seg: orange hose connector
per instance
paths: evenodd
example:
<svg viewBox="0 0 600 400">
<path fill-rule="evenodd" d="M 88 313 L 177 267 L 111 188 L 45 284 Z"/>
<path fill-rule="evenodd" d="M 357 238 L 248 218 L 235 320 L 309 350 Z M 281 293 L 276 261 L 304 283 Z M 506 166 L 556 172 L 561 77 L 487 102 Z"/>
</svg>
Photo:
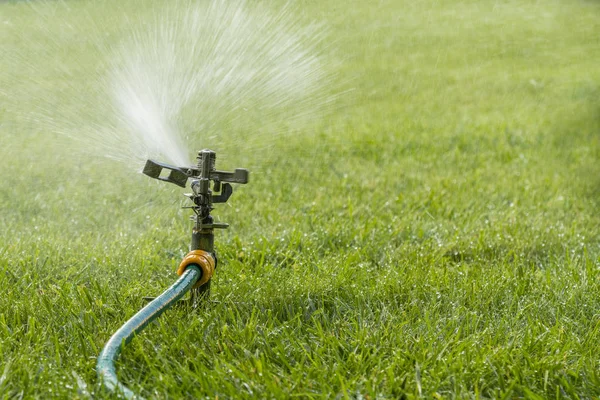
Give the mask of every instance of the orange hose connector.
<svg viewBox="0 0 600 400">
<path fill-rule="evenodd" d="M 197 283 L 192 288 L 196 288 L 203 285 L 209 281 L 214 273 L 215 265 L 215 259 L 211 254 L 203 250 L 192 250 L 184 257 L 177 270 L 177 274 L 181 276 L 189 265 L 195 264 L 199 266 L 202 272 L 201 276 Z"/>
</svg>

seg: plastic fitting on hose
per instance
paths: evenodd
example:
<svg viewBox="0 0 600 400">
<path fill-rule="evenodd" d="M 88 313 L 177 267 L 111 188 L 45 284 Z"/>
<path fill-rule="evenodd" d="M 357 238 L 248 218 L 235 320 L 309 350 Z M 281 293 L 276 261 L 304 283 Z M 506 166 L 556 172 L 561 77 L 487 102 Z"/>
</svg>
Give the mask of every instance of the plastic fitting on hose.
<svg viewBox="0 0 600 400">
<path fill-rule="evenodd" d="M 203 250 L 192 250 L 184 257 L 177 270 L 177 274 L 181 276 L 189 265 L 198 265 L 202 272 L 202 275 L 193 287 L 196 288 L 203 285 L 209 281 L 214 273 L 215 265 L 215 258 L 210 253 Z"/>
</svg>

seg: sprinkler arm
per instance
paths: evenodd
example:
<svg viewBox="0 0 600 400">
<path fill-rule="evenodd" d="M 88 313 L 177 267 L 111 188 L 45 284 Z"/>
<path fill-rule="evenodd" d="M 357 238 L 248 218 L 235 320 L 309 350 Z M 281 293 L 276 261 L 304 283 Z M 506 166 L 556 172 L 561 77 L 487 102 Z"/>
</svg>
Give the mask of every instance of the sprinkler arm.
<svg viewBox="0 0 600 400">
<path fill-rule="evenodd" d="M 172 166 L 165 163 L 154 161 L 149 159 L 146 163 L 142 172 L 146 175 L 153 178 L 166 182 L 170 182 L 182 187 L 185 187 L 187 180 L 189 176 L 184 169 Z M 170 170 L 169 176 L 161 176 L 163 169 Z"/>
<path fill-rule="evenodd" d="M 188 178 L 197 177 L 201 175 L 201 171 L 196 167 L 178 167 L 148 159 L 142 172 L 148 176 L 163 181 L 173 183 L 181 187 L 185 187 Z M 222 171 L 216 170 L 210 171 L 209 179 L 215 182 L 216 185 L 219 186 L 221 182 L 226 182 L 242 184 L 248 183 L 249 175 L 248 170 L 239 168 L 231 172 Z M 171 171 L 167 176 L 161 176 L 164 169 Z M 221 188 L 217 187 L 214 189 L 217 191 Z M 213 201 L 216 202 L 225 202 L 223 201 Z"/>
</svg>

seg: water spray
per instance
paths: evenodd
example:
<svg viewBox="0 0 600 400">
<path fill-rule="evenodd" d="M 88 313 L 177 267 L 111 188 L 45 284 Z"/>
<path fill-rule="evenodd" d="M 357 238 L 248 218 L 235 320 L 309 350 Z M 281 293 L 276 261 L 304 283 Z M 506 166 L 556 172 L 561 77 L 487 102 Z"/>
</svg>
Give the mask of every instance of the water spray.
<svg viewBox="0 0 600 400">
<path fill-rule="evenodd" d="M 214 247 L 214 229 L 226 229 L 228 224 L 214 221 L 211 213 L 214 204 L 227 202 L 233 192 L 231 183 L 246 184 L 249 178 L 249 172 L 245 169 L 236 169 L 232 172 L 220 171 L 216 169 L 216 152 L 206 149 L 198 152 L 197 165 L 189 167 L 178 167 L 148 159 L 142 173 L 153 178 L 175 184 L 181 187 L 186 187 L 187 181 L 191 180 L 190 186 L 193 192 L 186 195 L 194 204 L 183 208 L 192 208 L 194 213 L 192 217 L 193 223 L 190 251 L 183 259 L 177 271 L 180 278 L 162 294 L 153 300 L 123 325 L 107 342 L 97 360 L 97 373 L 99 378 L 109 390 L 119 392 L 129 399 L 140 397 L 118 381 L 116 374 L 115 361 L 124 345 L 128 343 L 151 322 L 183 297 L 189 290 L 190 294 L 189 304 L 195 307 L 209 296 L 211 278 L 217 266 L 217 257 Z"/>
</svg>

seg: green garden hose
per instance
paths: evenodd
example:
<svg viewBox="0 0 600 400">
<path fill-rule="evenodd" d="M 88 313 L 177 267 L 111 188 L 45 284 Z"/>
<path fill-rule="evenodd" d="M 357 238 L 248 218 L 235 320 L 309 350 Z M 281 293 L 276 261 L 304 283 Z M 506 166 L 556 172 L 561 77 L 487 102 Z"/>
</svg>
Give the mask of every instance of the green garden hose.
<svg viewBox="0 0 600 400">
<path fill-rule="evenodd" d="M 194 264 L 190 264 L 175 283 L 159 296 L 143 308 L 114 333 L 104 347 L 97 360 L 97 373 L 99 380 L 103 382 L 104 386 L 111 391 L 120 393 L 128 399 L 142 399 L 142 397 L 136 394 L 124 385 L 118 381 L 116 374 L 115 361 L 120 353 L 123 346 L 131 341 L 135 335 L 142 331 L 147 325 L 158 317 L 181 298 L 201 279 L 203 274 L 199 265 Z"/>
</svg>

